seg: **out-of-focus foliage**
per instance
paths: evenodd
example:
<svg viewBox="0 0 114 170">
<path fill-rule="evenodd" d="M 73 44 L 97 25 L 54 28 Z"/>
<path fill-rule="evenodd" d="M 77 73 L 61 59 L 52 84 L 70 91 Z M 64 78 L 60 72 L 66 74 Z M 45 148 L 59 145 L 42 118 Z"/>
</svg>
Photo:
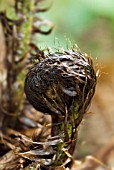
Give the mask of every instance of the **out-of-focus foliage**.
<svg viewBox="0 0 114 170">
<path fill-rule="evenodd" d="M 105 57 L 109 56 L 111 57 L 113 53 L 114 35 L 114 1 L 112 0 L 105 1 L 103 0 L 62 0 L 64 1 L 58 0 L 54 0 L 54 1 L 50 10 L 47 15 L 49 15 L 50 19 L 54 22 L 55 26 L 54 30 L 51 36 L 45 38 L 44 41 L 49 45 L 54 45 L 54 41 L 55 37 L 57 37 L 62 46 L 66 46 L 65 36 L 69 38 L 70 38 L 71 41 L 75 41 L 79 46 L 82 49 L 88 53 L 92 53 L 94 57 Z"/>
<path fill-rule="evenodd" d="M 11 8 L 13 8 L 13 7 L 15 3 L 15 1 L 13 0 L 0 0 L 0 12 L 4 12 L 5 10 L 6 13 L 10 12 Z"/>
</svg>

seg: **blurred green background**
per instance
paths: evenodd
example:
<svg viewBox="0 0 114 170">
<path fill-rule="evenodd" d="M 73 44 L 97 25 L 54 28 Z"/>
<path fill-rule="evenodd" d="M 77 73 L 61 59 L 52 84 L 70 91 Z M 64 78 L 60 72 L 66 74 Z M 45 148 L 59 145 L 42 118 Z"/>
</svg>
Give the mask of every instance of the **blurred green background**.
<svg viewBox="0 0 114 170">
<path fill-rule="evenodd" d="M 42 40 L 41 46 L 45 44 L 49 46 L 54 46 L 54 40 L 56 37 L 56 45 L 58 40 L 61 45 L 61 46 L 65 47 L 68 42 L 66 43 L 65 37 L 69 38 L 72 42 L 76 42 L 81 50 L 89 54 L 92 54 L 93 57 L 102 58 L 113 57 L 114 39 L 114 0 L 78 0 L 51 0 L 50 3 L 52 2 L 52 6 L 51 6 L 49 11 L 44 14 L 43 15 L 47 18 L 54 23 L 54 29 L 51 35 L 44 37 L 46 36 L 41 36 L 41 40 Z"/>
</svg>

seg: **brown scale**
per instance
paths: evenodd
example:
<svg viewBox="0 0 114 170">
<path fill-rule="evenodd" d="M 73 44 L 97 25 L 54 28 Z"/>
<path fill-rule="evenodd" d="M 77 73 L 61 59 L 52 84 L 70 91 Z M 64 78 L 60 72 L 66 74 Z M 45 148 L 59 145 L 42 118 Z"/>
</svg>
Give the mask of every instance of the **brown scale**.
<svg viewBox="0 0 114 170">
<path fill-rule="evenodd" d="M 44 113 L 48 113 L 52 115 L 65 115 L 65 107 L 67 107 L 69 115 L 71 112 L 72 114 L 72 112 L 74 101 L 77 101 L 79 105 L 79 108 L 81 108 L 90 90 L 93 89 L 88 97 L 88 101 L 84 109 L 85 111 L 94 93 L 96 81 L 96 77 L 91 60 L 80 53 L 69 50 L 62 53 L 49 54 L 46 59 L 45 58 L 41 60 L 30 69 L 27 75 L 25 82 L 25 91 L 27 98 L 32 105 L 38 110 Z"/>
<path fill-rule="evenodd" d="M 58 162 L 62 160 L 65 161 L 68 156 L 66 153 L 64 157 L 63 147 L 67 148 L 68 152 L 73 155 L 77 139 L 77 134 L 78 126 L 82 120 L 84 114 L 87 110 L 95 91 L 96 81 L 97 81 L 96 77 L 96 73 L 93 67 L 92 59 L 90 57 L 83 55 L 80 51 L 68 50 L 63 52 L 58 52 L 51 54 L 47 55 L 41 59 L 41 55 L 39 62 L 35 64 L 30 69 L 26 77 L 25 82 L 25 90 L 26 96 L 28 100 L 36 110 L 46 113 L 50 114 L 52 118 L 52 135 L 62 139 L 64 145 L 61 146 L 62 148 L 56 149 L 59 147 L 53 147 L 56 154 L 56 160 L 58 160 L 53 162 Z M 63 134 L 63 136 L 60 135 Z"/>
</svg>

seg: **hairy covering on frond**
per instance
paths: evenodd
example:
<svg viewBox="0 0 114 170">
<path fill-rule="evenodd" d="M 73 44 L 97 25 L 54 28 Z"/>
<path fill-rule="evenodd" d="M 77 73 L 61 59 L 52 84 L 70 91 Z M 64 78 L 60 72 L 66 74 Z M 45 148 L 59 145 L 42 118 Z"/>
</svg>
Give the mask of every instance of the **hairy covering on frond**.
<svg viewBox="0 0 114 170">
<path fill-rule="evenodd" d="M 73 49 L 71 50 L 69 49 L 65 51 L 61 50 L 60 52 L 50 53 L 46 55 L 43 54 L 43 58 L 41 60 L 41 53 L 38 54 L 40 58 L 38 63 L 34 64 L 32 68 L 29 71 L 26 77 L 25 84 L 25 91 L 27 98 L 36 110 L 46 113 L 50 114 L 52 117 L 52 136 L 57 137 L 55 138 L 61 139 L 61 144 L 56 144 L 53 148 L 55 153 L 52 160 L 56 166 L 62 165 L 65 160 L 69 157 L 69 154 L 73 154 L 77 139 L 77 135 L 78 127 L 82 119 L 84 114 L 87 110 L 95 91 L 96 81 L 96 73 L 93 66 L 92 59 L 88 56 L 81 53 L 80 51 Z"/>
<path fill-rule="evenodd" d="M 92 61 L 89 56 L 84 56 L 81 52 L 77 52 L 72 50 L 67 50 L 63 52 L 57 52 L 52 54 L 48 54 L 45 58 L 41 60 L 36 64 L 33 67 L 28 73 L 26 78 L 25 85 L 25 92 L 30 103 L 38 110 L 44 113 L 49 113 L 49 114 L 58 116 L 61 115 L 66 115 L 66 108 L 68 111 L 68 115 L 70 115 L 74 112 L 77 106 L 77 112 L 82 112 L 81 114 L 86 112 L 86 110 L 90 102 L 95 90 L 96 80 L 96 75 L 93 66 Z"/>
</svg>

